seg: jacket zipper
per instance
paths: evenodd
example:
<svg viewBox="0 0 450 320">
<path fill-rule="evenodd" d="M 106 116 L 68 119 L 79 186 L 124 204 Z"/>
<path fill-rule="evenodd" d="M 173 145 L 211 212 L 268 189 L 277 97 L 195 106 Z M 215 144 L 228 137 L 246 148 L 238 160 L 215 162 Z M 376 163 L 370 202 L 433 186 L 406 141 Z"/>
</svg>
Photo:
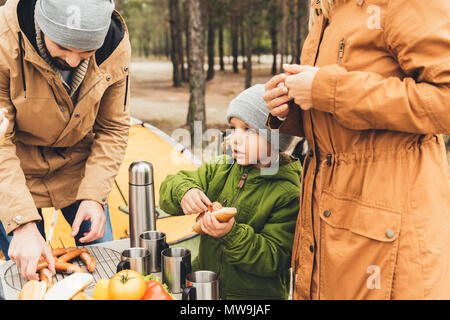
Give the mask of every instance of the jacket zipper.
<svg viewBox="0 0 450 320">
<path fill-rule="evenodd" d="M 239 182 L 237 186 L 237 187 L 239 190 L 238 194 L 236 198 L 233 203 L 232 207 L 235 207 L 242 193 L 243 189 L 244 186 L 248 176 L 248 170 L 247 168 L 241 177 Z"/>
<path fill-rule="evenodd" d="M 338 63 L 336 64 L 340 65 L 344 54 L 345 46 L 345 39 L 343 38 L 340 42 L 339 50 Z"/>
<path fill-rule="evenodd" d="M 247 181 L 248 175 L 248 169 L 246 168 L 240 179 L 239 183 L 238 183 L 237 187 L 239 190 L 238 194 L 236 198 L 233 203 L 232 207 L 235 207 L 241 195 L 246 181 Z M 218 276 L 220 276 L 222 268 L 223 254 L 223 250 L 221 250 L 219 262 L 219 267 L 217 273 Z"/>
</svg>

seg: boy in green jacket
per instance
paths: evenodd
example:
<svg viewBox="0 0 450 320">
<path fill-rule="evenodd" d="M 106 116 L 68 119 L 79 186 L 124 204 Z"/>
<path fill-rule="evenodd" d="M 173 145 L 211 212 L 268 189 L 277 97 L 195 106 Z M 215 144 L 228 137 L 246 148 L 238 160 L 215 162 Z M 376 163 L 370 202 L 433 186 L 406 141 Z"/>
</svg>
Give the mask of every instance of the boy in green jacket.
<svg viewBox="0 0 450 320">
<path fill-rule="evenodd" d="M 230 103 L 227 115 L 231 133 L 226 139 L 226 143 L 233 152 L 233 157 L 223 155 L 203 164 L 195 171 L 181 171 L 174 175 L 169 175 L 163 182 L 160 189 L 160 208 L 171 215 L 183 214 L 195 214 L 207 211 L 207 206 L 215 200 L 224 206 L 235 207 L 238 215 L 227 222 L 221 223 L 212 215 L 207 212 L 201 220 L 201 227 L 205 234 L 201 235 L 198 257 L 193 261 L 193 270 L 210 270 L 219 274 L 220 299 L 287 299 L 289 293 L 291 253 L 297 215 L 299 210 L 299 198 L 301 166 L 298 160 L 282 152 L 290 145 L 292 137 L 279 134 L 279 152 L 276 143 L 270 143 L 272 133 L 265 126 L 268 113 L 263 97 L 264 91 L 263 85 L 256 85 L 244 91 Z M 278 168 L 268 174 L 264 171 L 267 167 Z"/>
</svg>

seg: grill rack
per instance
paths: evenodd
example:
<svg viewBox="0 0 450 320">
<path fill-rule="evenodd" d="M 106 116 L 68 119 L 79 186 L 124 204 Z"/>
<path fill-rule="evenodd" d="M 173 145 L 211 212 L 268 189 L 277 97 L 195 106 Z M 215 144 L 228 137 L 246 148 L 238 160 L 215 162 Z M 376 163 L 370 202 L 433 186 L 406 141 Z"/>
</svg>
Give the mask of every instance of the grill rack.
<svg viewBox="0 0 450 320">
<path fill-rule="evenodd" d="M 120 261 L 120 253 L 112 249 L 96 246 L 89 246 L 91 247 L 86 247 L 91 255 L 95 260 L 97 264 L 96 268 L 92 274 L 94 281 L 90 286 L 85 289 L 88 294 L 92 294 L 93 288 L 97 282 L 99 280 L 103 278 L 109 279 L 115 274 L 117 265 Z M 22 277 L 16 264 L 12 264 L 4 273 L 5 282 L 10 288 L 20 292 L 23 286 L 28 280 Z M 79 266 L 88 273 L 85 265 L 81 259 L 78 257 L 69 262 Z M 69 275 L 58 271 L 53 278 L 54 283 L 61 280 Z"/>
</svg>

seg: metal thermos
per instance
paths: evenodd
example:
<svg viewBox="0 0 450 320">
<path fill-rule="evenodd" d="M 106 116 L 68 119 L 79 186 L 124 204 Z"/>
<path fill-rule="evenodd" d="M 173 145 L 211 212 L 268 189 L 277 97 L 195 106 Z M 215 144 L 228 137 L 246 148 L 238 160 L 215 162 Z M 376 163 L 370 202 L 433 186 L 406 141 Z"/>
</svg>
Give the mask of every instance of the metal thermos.
<svg viewBox="0 0 450 320">
<path fill-rule="evenodd" d="M 139 247 L 139 235 L 145 231 L 156 230 L 156 217 L 154 188 L 153 169 L 152 165 L 150 163 L 143 161 L 139 161 L 131 164 L 129 168 L 129 211 L 130 233 L 130 239 L 131 247 Z"/>
</svg>

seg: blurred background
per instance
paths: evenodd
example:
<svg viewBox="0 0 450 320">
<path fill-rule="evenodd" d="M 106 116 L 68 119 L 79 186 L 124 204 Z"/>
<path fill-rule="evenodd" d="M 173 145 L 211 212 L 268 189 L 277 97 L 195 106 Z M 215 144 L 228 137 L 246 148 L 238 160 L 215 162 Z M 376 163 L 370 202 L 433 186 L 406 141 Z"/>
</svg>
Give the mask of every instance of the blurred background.
<svg viewBox="0 0 450 320">
<path fill-rule="evenodd" d="M 302 44 L 308 32 L 309 8 L 311 0 L 115 0 L 116 8 L 126 20 L 132 46 L 131 83 L 131 112 L 133 116 L 158 128 L 170 136 L 175 129 L 184 128 L 193 132 L 193 124 L 195 120 L 202 121 L 203 129 L 214 128 L 222 130 L 227 127 L 225 115 L 229 102 L 244 89 L 256 83 L 265 83 L 272 75 L 282 72 L 281 65 L 285 63 L 299 63 Z M 447 155 L 450 164 L 450 137 L 445 137 L 447 144 Z M 0 0 L 0 5 L 4 4 L 6 0 Z"/>
</svg>

